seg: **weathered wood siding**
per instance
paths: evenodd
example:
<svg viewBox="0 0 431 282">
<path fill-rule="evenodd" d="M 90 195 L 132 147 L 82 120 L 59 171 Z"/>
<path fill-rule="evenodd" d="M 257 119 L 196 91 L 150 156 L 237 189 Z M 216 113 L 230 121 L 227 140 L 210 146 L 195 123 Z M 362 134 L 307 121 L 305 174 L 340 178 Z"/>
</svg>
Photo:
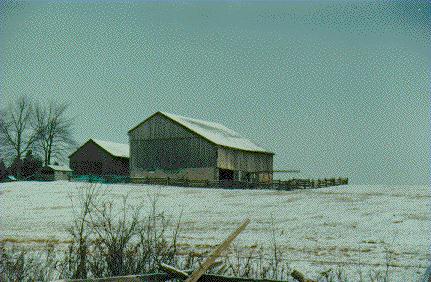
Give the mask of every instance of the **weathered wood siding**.
<svg viewBox="0 0 431 282">
<path fill-rule="evenodd" d="M 42 169 L 38 175 L 36 175 L 36 180 L 49 181 L 65 180 L 69 180 L 70 176 L 71 176 L 72 172 L 60 171 L 55 171 L 51 169 Z"/>
<path fill-rule="evenodd" d="M 216 168 L 207 167 L 203 168 L 186 168 L 173 170 L 165 169 L 157 169 L 153 171 L 143 171 L 131 178 L 137 179 L 141 178 L 164 179 L 168 178 L 173 179 L 201 180 L 216 180 L 218 176 Z"/>
<path fill-rule="evenodd" d="M 70 158 L 70 167 L 74 172 L 75 175 L 129 175 L 129 162 L 127 158 L 123 158 L 115 157 L 109 154 L 93 142 L 88 142 L 78 149 Z"/>
<path fill-rule="evenodd" d="M 227 148 L 223 147 L 218 147 L 218 154 L 217 167 L 219 168 L 232 170 L 237 171 L 251 172 L 264 171 L 273 171 L 273 155 L 269 154 L 254 152 L 245 151 L 234 149 Z"/>
<path fill-rule="evenodd" d="M 179 169 L 196 168 L 215 168 L 217 163 L 217 146 L 200 137 L 162 115 L 156 115 L 151 118 L 130 132 L 129 136 L 130 148 L 130 167 L 131 177 L 146 177 L 148 171 L 158 171 L 162 170 L 168 174 L 177 174 Z"/>
<path fill-rule="evenodd" d="M 54 171 L 54 180 L 69 180 L 69 178 L 71 174 L 71 172 L 59 171 Z"/>
</svg>

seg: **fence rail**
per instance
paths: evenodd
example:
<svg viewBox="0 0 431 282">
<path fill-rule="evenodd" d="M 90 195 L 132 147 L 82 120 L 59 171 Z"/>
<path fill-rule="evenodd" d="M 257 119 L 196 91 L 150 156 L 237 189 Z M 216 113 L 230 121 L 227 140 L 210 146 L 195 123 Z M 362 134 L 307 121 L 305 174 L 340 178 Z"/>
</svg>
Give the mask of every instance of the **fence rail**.
<svg viewBox="0 0 431 282">
<path fill-rule="evenodd" d="M 226 180 L 220 181 L 198 180 L 177 179 L 163 178 L 135 178 L 130 180 L 133 183 L 174 186 L 193 187 L 218 188 L 243 189 L 260 189 L 283 190 L 305 189 L 309 189 L 334 186 L 343 185 L 348 185 L 348 178 L 335 178 L 313 179 L 301 179 L 279 180 L 275 180 L 269 183 L 256 183 L 240 181 L 230 181 Z"/>
<path fill-rule="evenodd" d="M 295 179 L 295 178 L 288 180 L 274 180 L 268 183 L 248 182 L 243 181 L 227 180 L 214 181 L 202 179 L 198 179 L 192 180 L 188 179 L 166 178 L 131 178 L 123 176 L 114 176 L 110 175 L 104 176 L 97 176 L 86 175 L 82 176 L 73 176 L 69 179 L 72 181 L 78 181 L 104 183 L 130 183 L 141 184 L 164 185 L 169 186 L 192 187 L 216 188 L 235 189 L 258 189 L 281 190 L 310 189 L 342 185 L 348 185 L 348 178 L 335 178 L 313 179 Z"/>
</svg>

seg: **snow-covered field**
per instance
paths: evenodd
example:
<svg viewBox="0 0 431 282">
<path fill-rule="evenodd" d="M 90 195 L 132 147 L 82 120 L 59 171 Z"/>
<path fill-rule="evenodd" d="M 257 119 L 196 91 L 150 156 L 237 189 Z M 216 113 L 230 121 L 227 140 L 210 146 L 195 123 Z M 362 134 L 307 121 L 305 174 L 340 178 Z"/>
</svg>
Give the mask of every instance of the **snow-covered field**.
<svg viewBox="0 0 431 282">
<path fill-rule="evenodd" d="M 272 222 L 276 231 L 276 239 L 285 256 L 292 266 L 306 272 L 318 272 L 339 266 L 351 272 L 385 269 L 388 263 L 398 281 L 409 281 L 423 273 L 429 262 L 430 254 L 429 244 L 431 231 L 430 220 L 430 192 L 428 186 L 356 186 L 352 185 L 301 191 L 235 190 L 168 187 L 126 184 L 102 185 L 102 189 L 109 189 L 113 197 L 120 200 L 121 195 L 129 195 L 130 203 L 145 202 L 150 209 L 151 198 L 157 195 L 158 209 L 177 219 L 182 211 L 181 243 L 199 248 L 214 245 L 223 240 L 247 216 L 253 221 L 236 240 L 237 246 L 244 247 L 256 244 L 270 247 L 272 235 Z M 65 228 L 72 222 L 73 212 L 71 199 L 76 196 L 80 186 L 87 184 L 70 182 L 18 182 L 14 183 L 0 183 L 0 240 L 35 244 L 46 239 L 67 240 Z"/>
</svg>

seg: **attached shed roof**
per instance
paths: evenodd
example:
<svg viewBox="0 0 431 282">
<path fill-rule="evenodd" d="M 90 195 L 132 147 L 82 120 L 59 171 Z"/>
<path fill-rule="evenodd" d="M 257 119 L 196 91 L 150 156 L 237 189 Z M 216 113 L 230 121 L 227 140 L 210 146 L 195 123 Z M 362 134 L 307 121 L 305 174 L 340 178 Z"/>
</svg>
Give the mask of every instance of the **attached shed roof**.
<svg viewBox="0 0 431 282">
<path fill-rule="evenodd" d="M 248 151 L 266 153 L 273 154 L 273 153 L 257 145 L 248 139 L 243 137 L 238 133 L 218 123 L 201 120 L 182 116 L 165 112 L 157 112 L 156 114 L 161 114 L 183 126 L 193 132 L 215 144 L 226 147 Z M 150 118 L 155 115 L 155 114 L 150 117 L 145 120 L 137 126 L 128 131 L 133 131 L 133 130 Z"/>
<path fill-rule="evenodd" d="M 67 166 L 52 165 L 48 165 L 46 166 L 56 171 L 60 171 L 71 172 L 73 171 Z"/>
<path fill-rule="evenodd" d="M 116 143 L 108 141 L 106 141 L 95 139 L 90 139 L 92 140 L 98 145 L 108 152 L 109 153 L 114 156 L 120 157 L 129 158 L 129 144 Z"/>
</svg>

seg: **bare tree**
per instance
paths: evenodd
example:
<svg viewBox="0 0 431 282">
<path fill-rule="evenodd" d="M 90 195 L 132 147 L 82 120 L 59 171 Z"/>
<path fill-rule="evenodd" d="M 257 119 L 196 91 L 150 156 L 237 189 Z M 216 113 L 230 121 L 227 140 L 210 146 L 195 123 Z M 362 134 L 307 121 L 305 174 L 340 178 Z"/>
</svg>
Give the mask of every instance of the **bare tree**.
<svg viewBox="0 0 431 282">
<path fill-rule="evenodd" d="M 25 96 L 21 96 L 13 103 L 11 103 L 4 108 L 0 110 L 0 138 L 1 152 L 4 158 L 21 160 L 22 156 L 24 156 L 27 151 L 31 149 L 40 136 L 40 132 L 32 126 L 33 108 L 32 104 L 29 98 Z M 20 177 L 20 171 L 18 170 L 17 176 Z"/>
<path fill-rule="evenodd" d="M 40 133 L 40 137 L 36 143 L 37 144 L 37 148 L 41 153 L 43 155 L 44 165 L 49 165 L 54 158 L 59 159 L 63 158 L 68 151 L 76 144 L 72 136 L 72 126 L 73 124 L 72 119 L 67 117 L 66 113 L 68 106 L 67 104 L 59 104 L 52 102 L 45 106 L 39 104 L 35 107 L 34 124 L 34 129 Z"/>
</svg>

